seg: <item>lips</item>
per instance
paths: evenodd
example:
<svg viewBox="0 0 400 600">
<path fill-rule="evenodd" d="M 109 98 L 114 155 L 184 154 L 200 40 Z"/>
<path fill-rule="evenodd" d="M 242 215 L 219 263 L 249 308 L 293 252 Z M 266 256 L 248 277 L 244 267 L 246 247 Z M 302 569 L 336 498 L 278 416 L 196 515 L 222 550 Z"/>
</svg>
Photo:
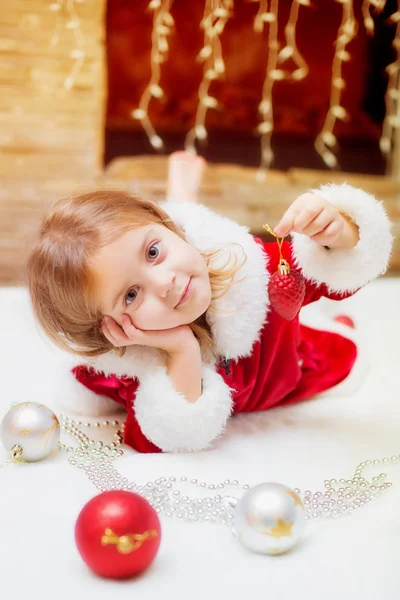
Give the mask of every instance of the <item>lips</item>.
<svg viewBox="0 0 400 600">
<path fill-rule="evenodd" d="M 190 278 L 188 283 L 179 300 L 175 307 L 176 308 L 182 304 L 188 298 L 190 291 L 190 286 L 192 279 L 193 278 Z"/>
</svg>

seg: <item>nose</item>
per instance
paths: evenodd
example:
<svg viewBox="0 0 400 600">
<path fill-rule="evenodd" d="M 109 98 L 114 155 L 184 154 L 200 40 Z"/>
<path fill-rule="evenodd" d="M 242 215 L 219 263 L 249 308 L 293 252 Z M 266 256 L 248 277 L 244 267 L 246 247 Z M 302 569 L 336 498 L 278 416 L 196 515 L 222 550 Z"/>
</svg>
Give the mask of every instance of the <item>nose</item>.
<svg viewBox="0 0 400 600">
<path fill-rule="evenodd" d="M 156 292 L 159 296 L 163 298 L 167 298 L 171 291 L 174 289 L 176 281 L 176 277 L 175 273 L 168 271 L 169 272 L 157 273 L 155 280 L 155 286 Z"/>
</svg>

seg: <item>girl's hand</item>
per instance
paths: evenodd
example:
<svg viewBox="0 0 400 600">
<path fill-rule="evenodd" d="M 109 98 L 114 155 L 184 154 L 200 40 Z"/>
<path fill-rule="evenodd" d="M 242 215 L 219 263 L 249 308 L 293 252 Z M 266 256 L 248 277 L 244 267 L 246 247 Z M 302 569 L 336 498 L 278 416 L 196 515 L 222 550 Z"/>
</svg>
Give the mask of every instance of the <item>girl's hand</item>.
<svg viewBox="0 0 400 600">
<path fill-rule="evenodd" d="M 314 241 L 323 246 L 327 246 L 331 248 L 351 248 L 355 246 L 359 240 L 358 227 L 346 216 L 338 212 L 336 208 L 325 199 L 313 193 L 307 193 L 298 197 L 287 210 L 274 230 L 275 234 L 279 237 L 284 237 L 293 232 L 301 233 L 309 237 Z"/>
<path fill-rule="evenodd" d="M 189 326 L 185 325 L 170 329 L 154 331 L 144 331 L 136 328 L 127 314 L 122 315 L 122 328 L 117 324 L 113 318 L 109 316 L 104 316 L 102 324 L 102 331 L 104 335 L 113 346 L 118 347 L 137 345 L 147 346 L 162 349 L 172 355 L 184 352 L 191 346 L 198 344 L 197 340 Z"/>
</svg>

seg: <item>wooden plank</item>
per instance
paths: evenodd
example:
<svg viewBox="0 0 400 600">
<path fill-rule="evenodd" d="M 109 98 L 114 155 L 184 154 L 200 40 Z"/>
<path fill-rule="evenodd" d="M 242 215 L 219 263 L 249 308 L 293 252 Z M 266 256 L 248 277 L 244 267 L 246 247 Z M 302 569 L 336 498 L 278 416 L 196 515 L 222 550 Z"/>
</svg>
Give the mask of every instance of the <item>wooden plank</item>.
<svg viewBox="0 0 400 600">
<path fill-rule="evenodd" d="M 24 154 L 19 153 L 15 154 L 3 151 L 0 152 L 0 178 L 4 180 L 18 180 L 25 178 L 40 180 L 46 179 L 55 175 L 66 178 L 71 177 L 78 179 L 88 180 L 100 173 L 100 168 L 97 162 L 96 156 L 92 149 L 87 154 L 80 154 L 72 152 L 65 154 L 46 153 L 40 154 L 36 153 Z"/>
<path fill-rule="evenodd" d="M 58 13 L 50 9 L 50 5 L 54 2 L 50 0 L 29 0 L 28 5 L 26 0 L 2 0 L 1 13 L 3 19 L 4 15 L 13 14 L 21 17 L 27 14 L 38 15 L 42 15 L 54 20 L 59 13 L 66 21 L 69 17 L 66 11 Z M 100 4 L 99 0 L 84 1 L 86 2 L 74 3 L 76 12 L 80 20 L 91 20 L 99 21 L 101 18 L 101 11 L 98 10 Z"/>
<path fill-rule="evenodd" d="M 43 31 L 38 32 L 36 37 L 31 35 L 27 40 L 26 34 L 21 32 L 6 31 L 3 28 L 0 32 L 0 55 L 11 55 L 9 54 L 34 56 L 39 59 L 49 55 L 60 58 L 68 56 L 76 47 L 75 41 L 61 39 L 55 46 L 50 46 L 51 36 L 46 46 L 43 42 Z M 95 38 L 91 38 L 85 42 L 84 49 L 86 57 L 91 60 L 96 58 L 101 47 L 101 41 Z"/>
<path fill-rule="evenodd" d="M 14 61 L 8 58 L 3 61 L 0 56 L 0 85 L 7 84 L 12 84 L 17 85 L 27 79 L 38 83 L 42 83 L 51 88 L 57 89 L 62 88 L 65 80 L 70 74 L 76 62 L 74 59 L 64 60 L 62 63 L 58 61 L 37 62 L 25 61 Z M 84 62 L 75 79 L 77 85 L 84 87 L 95 88 L 94 78 L 93 74 L 95 65 Z"/>
<path fill-rule="evenodd" d="M 83 36 L 86 56 L 77 76 L 74 88 L 66 91 L 62 86 L 76 63 L 76 59 L 70 55 L 77 46 L 75 31 L 67 27 L 72 15 L 66 2 L 59 14 L 50 9 L 51 0 L 3 0 L 0 15 L 0 177 L 12 181 L 22 177 L 33 178 L 43 181 L 50 176 L 87 180 L 98 176 L 102 165 L 104 149 L 105 105 L 106 100 L 104 40 L 105 36 L 105 0 L 72 4 Z M 58 43 L 51 47 L 51 40 L 58 23 Z"/>
<path fill-rule="evenodd" d="M 288 173 L 289 178 L 293 185 L 299 185 L 308 188 L 314 188 L 326 183 L 339 183 L 346 182 L 355 187 L 358 187 L 378 196 L 383 197 L 400 194 L 400 182 L 385 176 L 324 171 L 308 169 L 290 169 Z"/>
</svg>

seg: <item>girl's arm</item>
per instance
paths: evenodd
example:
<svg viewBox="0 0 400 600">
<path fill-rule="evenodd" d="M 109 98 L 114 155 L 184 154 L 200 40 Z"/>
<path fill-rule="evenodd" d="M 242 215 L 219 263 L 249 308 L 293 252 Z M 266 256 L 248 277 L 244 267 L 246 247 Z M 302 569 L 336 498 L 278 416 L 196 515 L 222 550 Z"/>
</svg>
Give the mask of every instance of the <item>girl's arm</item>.
<svg viewBox="0 0 400 600">
<path fill-rule="evenodd" d="M 202 362 L 200 348 L 198 343 L 194 338 L 194 343 L 175 352 L 168 355 L 167 362 L 167 372 L 173 383 L 175 389 L 186 398 L 187 402 L 196 402 L 201 395 L 201 366 Z"/>
<path fill-rule="evenodd" d="M 134 345 L 156 348 L 164 351 L 167 356 L 166 360 L 167 370 L 177 392 L 181 394 L 190 402 L 195 402 L 201 394 L 201 353 L 199 344 L 190 328 L 185 325 L 169 329 L 154 331 L 144 331 L 136 328 L 128 315 L 123 314 L 121 327 L 109 316 L 104 316 L 102 329 L 105 336 L 115 347 L 126 347 Z"/>
<path fill-rule="evenodd" d="M 346 228 L 346 237 L 339 237 L 332 245 L 322 238 L 317 241 L 305 234 L 292 230 L 292 250 L 295 263 L 301 270 L 306 279 L 316 284 L 326 284 L 329 293 L 352 293 L 386 271 L 390 258 L 392 246 L 391 224 L 381 202 L 377 201 L 371 194 L 346 184 L 340 185 L 331 184 L 322 186 L 313 192 L 323 198 L 339 213 L 345 216 L 348 223 L 354 224 L 352 229 Z"/>
<path fill-rule="evenodd" d="M 145 437 L 162 451 L 168 452 L 201 450 L 207 448 L 224 430 L 227 421 L 232 411 L 231 391 L 213 365 L 202 364 L 199 344 L 188 326 L 181 326 L 173 329 L 157 331 L 142 331 L 135 328 L 125 314 L 122 320 L 123 329 L 109 317 L 105 317 L 106 329 L 103 322 L 103 334 L 116 346 L 128 346 L 125 355 L 121 357 L 104 355 L 96 360 L 95 369 L 114 373 L 119 376 L 129 375 L 133 364 L 135 367 L 135 375 L 139 382 L 133 406 L 136 421 Z"/>
</svg>

